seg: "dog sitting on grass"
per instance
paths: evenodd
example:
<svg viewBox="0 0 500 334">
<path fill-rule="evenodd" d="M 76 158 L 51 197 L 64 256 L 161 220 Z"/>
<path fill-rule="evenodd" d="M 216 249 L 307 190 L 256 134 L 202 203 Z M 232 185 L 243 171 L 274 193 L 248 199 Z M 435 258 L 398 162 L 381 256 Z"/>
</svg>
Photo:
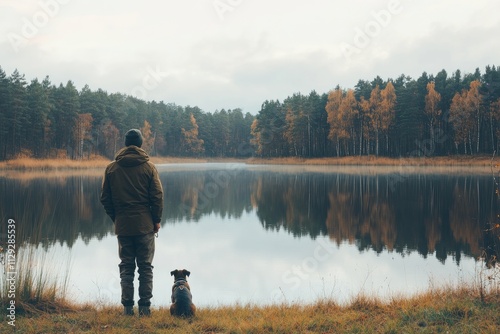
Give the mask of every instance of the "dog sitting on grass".
<svg viewBox="0 0 500 334">
<path fill-rule="evenodd" d="M 192 296 L 189 285 L 187 281 L 187 278 L 190 274 L 189 270 L 184 269 L 178 270 L 171 271 L 171 275 L 174 276 L 174 283 L 172 289 L 172 297 L 171 295 L 172 304 L 170 307 L 170 311 L 171 315 L 175 316 L 184 317 L 191 317 L 195 315 L 196 309 L 195 305 L 192 302 Z"/>
</svg>

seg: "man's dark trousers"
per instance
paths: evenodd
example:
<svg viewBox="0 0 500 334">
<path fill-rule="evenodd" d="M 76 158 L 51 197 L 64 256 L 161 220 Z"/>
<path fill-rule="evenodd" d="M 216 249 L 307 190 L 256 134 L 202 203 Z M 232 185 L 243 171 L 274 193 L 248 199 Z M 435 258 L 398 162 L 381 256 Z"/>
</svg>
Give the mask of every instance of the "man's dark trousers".
<svg viewBox="0 0 500 334">
<path fill-rule="evenodd" d="M 119 255 L 121 262 L 119 265 L 120 270 L 121 288 L 122 292 L 121 299 L 122 306 L 134 306 L 134 276 L 136 264 L 138 268 L 139 280 L 139 297 L 138 306 L 150 306 L 151 302 L 153 285 L 153 268 L 152 264 L 155 248 L 155 233 L 149 233 L 149 234 L 133 236 L 118 236 L 119 250 Z"/>
</svg>

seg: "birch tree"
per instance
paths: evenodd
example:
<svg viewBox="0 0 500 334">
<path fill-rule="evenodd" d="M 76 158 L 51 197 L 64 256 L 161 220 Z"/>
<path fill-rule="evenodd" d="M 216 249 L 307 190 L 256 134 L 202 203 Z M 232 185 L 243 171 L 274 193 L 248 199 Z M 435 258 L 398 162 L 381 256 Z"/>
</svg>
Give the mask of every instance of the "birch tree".
<svg viewBox="0 0 500 334">
<path fill-rule="evenodd" d="M 428 120 L 429 129 L 431 138 L 431 152 L 434 153 L 435 151 L 435 131 L 434 133 L 436 123 L 438 122 L 438 118 L 441 114 L 441 109 L 440 111 L 439 106 L 441 99 L 440 93 L 435 90 L 435 83 L 430 81 L 427 85 L 427 94 L 425 98 L 425 112 L 427 116 Z"/>
<path fill-rule="evenodd" d="M 151 155 L 154 155 L 154 145 L 156 133 L 153 134 L 152 130 L 151 125 L 147 120 L 145 120 L 142 127 L 140 129 L 141 132 L 143 137 L 143 141 L 142 148 L 147 152 L 151 153 Z"/>
<path fill-rule="evenodd" d="M 99 131 L 103 141 L 104 145 L 103 144 L 104 150 L 104 155 L 109 158 L 113 158 L 118 149 L 120 140 L 120 132 L 118 128 L 114 125 L 112 121 L 108 119 L 103 122 L 99 127 Z"/>
<path fill-rule="evenodd" d="M 75 155 L 78 159 L 82 159 L 84 154 L 84 144 L 85 140 L 91 140 L 91 135 L 93 119 L 92 115 L 89 113 L 84 114 L 78 114 L 77 119 L 75 123 L 73 131 L 74 137 L 76 154 Z"/>
<path fill-rule="evenodd" d="M 355 121 L 359 115 L 358 104 L 356 100 L 354 90 L 350 89 L 345 93 L 345 95 L 340 106 L 341 125 L 342 129 L 340 133 L 340 138 L 348 140 L 353 140 L 353 147 L 353 151 L 355 151 L 355 142 L 353 139 L 355 138 L 355 131 L 354 127 Z M 351 152 L 347 152 L 348 155 Z"/>
<path fill-rule="evenodd" d="M 360 131 L 360 155 L 362 154 L 362 150 L 363 146 L 362 147 L 363 140 L 365 143 L 365 150 L 368 155 L 370 152 L 370 142 L 371 138 L 370 123 L 370 101 L 361 96 L 359 103 L 358 101 L 360 116 L 360 124 L 361 122 Z"/>
<path fill-rule="evenodd" d="M 467 99 L 466 101 L 468 109 L 475 121 L 476 149 L 476 153 L 479 153 L 480 147 L 480 141 L 482 114 L 482 107 L 481 109 L 482 101 L 482 97 L 480 94 L 479 89 L 481 85 L 479 80 L 475 80 L 470 83 L 470 87 L 467 93 Z"/>
<path fill-rule="evenodd" d="M 490 114 L 492 118 L 496 120 L 497 123 L 500 122 L 500 97 L 499 99 L 495 101 L 490 104 Z M 494 148 L 498 149 L 500 137 L 500 127 L 497 127 L 495 133 L 497 143 L 494 143 Z"/>
<path fill-rule="evenodd" d="M 472 147 L 470 143 L 471 132 L 474 126 L 474 121 L 469 110 L 470 110 L 467 106 L 467 92 L 468 91 L 464 90 L 460 93 L 456 93 L 453 98 L 450 107 L 450 121 L 453 125 L 454 131 L 454 140 L 457 151 L 460 144 L 464 144 L 464 154 L 467 154 L 467 144 L 469 141 L 469 145 L 471 148 L 471 154 L 472 152 Z"/>
<path fill-rule="evenodd" d="M 391 81 L 389 81 L 386 86 L 381 92 L 381 104 L 378 110 L 380 114 L 380 131 L 385 135 L 386 139 L 386 154 L 390 153 L 389 152 L 389 130 L 394 120 L 395 116 L 396 96 L 395 89 Z"/>
<path fill-rule="evenodd" d="M 342 103 L 343 97 L 343 93 L 339 86 L 335 90 L 331 91 L 328 95 L 328 99 L 327 104 L 325 108 L 327 113 L 327 121 L 330 127 L 328 135 L 328 139 L 334 142 L 336 147 L 337 156 L 341 155 L 340 154 L 340 144 L 341 130 L 342 132 L 340 117 L 341 119 L 340 111 L 340 107 Z"/>
<path fill-rule="evenodd" d="M 185 148 L 185 152 L 191 153 L 197 155 L 204 153 L 204 141 L 198 138 L 198 126 L 195 118 L 193 114 L 190 114 L 190 118 L 191 128 L 189 131 L 182 127 L 183 143 L 183 147 Z"/>
</svg>

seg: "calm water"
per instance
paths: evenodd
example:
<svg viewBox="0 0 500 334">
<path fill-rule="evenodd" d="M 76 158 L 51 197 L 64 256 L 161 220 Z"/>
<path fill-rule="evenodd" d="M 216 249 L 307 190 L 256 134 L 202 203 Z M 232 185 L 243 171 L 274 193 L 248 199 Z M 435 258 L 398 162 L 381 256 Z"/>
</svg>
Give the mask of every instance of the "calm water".
<svg viewBox="0 0 500 334">
<path fill-rule="evenodd" d="M 372 168 L 248 166 L 243 164 L 158 165 L 165 193 L 164 216 L 156 247 L 154 279 L 154 306 L 168 306 L 170 302 L 171 270 L 185 268 L 191 271 L 190 281 L 195 304 L 212 306 L 238 303 L 311 302 L 321 298 L 332 298 L 343 303 L 360 293 L 387 298 L 397 295 L 409 295 L 440 285 L 453 285 L 474 279 L 481 264 L 475 261 L 488 246 L 487 224 L 495 219 L 499 210 L 492 176 L 487 174 L 431 172 L 425 169 L 404 170 L 387 168 Z M 1 217 L 16 219 L 18 245 L 35 245 L 44 256 L 41 264 L 57 277 L 63 277 L 69 272 L 68 297 L 75 301 L 120 304 L 117 243 L 112 224 L 100 205 L 99 194 L 102 176 L 99 172 L 87 175 L 49 175 L 21 174 L 0 176 Z"/>
</svg>

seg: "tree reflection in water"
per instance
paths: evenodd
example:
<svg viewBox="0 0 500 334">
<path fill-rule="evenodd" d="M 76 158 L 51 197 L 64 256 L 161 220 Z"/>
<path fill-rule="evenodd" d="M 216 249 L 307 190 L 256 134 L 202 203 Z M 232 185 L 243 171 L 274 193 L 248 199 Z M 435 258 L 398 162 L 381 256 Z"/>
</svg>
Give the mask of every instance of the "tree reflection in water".
<svg viewBox="0 0 500 334">
<path fill-rule="evenodd" d="M 198 222 L 202 216 L 214 214 L 221 218 L 239 219 L 246 212 L 255 212 L 264 229 L 270 232 L 283 229 L 294 237 L 309 237 L 328 236 L 332 242 L 354 244 L 361 251 L 371 248 L 378 253 L 387 250 L 400 253 L 417 252 L 424 257 L 434 253 L 442 263 L 450 256 L 459 264 L 462 255 L 479 258 L 484 250 L 488 252 L 498 236 L 487 233 L 489 224 L 496 222 L 498 210 L 494 184 L 489 176 L 439 174 L 410 174 L 395 184 L 390 174 L 345 174 L 341 172 L 280 172 L 277 168 L 263 169 L 242 168 L 228 172 L 223 167 L 206 169 L 165 170 L 160 174 L 165 191 L 165 205 L 163 225 L 185 221 Z M 100 240 L 113 232 L 112 224 L 105 214 L 99 202 L 101 173 L 94 175 L 72 175 L 56 177 L 0 177 L 0 214 L 4 217 L 15 217 L 20 227 L 17 237 L 19 242 L 41 243 L 45 248 L 55 243 L 66 244 L 71 247 L 79 237 L 87 243 L 94 238 Z M 6 233 L 5 224 L 1 224 L 0 233 Z"/>
</svg>

